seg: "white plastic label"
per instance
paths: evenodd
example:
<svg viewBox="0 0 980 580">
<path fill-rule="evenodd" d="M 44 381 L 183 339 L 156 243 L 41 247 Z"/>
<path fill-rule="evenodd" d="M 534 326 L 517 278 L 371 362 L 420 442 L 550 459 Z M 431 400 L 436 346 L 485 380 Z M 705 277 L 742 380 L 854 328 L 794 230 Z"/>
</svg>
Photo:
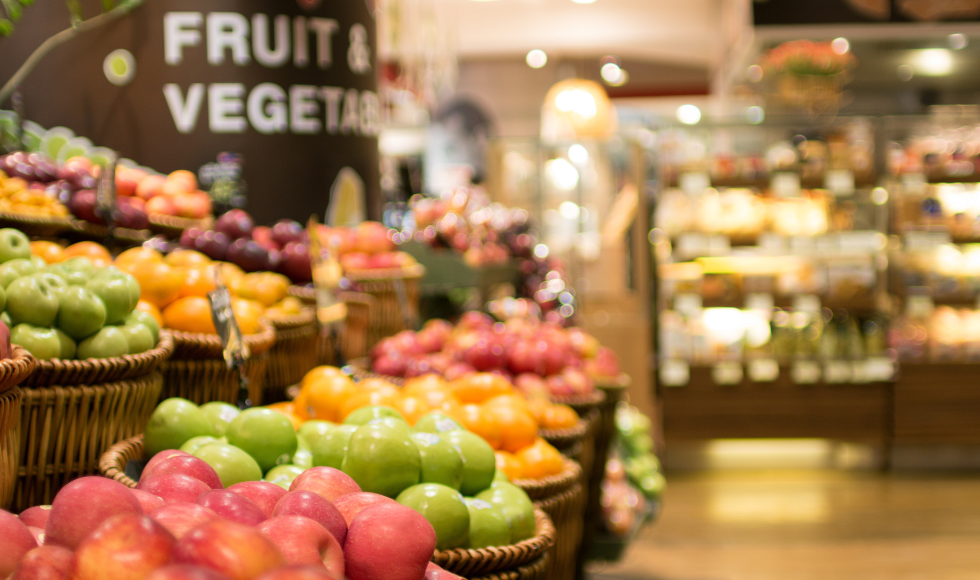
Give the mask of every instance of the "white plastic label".
<svg viewBox="0 0 980 580">
<path fill-rule="evenodd" d="M 837 384 L 849 382 L 852 377 L 852 367 L 850 363 L 846 361 L 841 361 L 828 361 L 824 366 L 824 379 L 826 383 L 832 383 Z"/>
<path fill-rule="evenodd" d="M 747 369 L 749 378 L 751 381 L 759 383 L 764 382 L 773 382 L 779 377 L 779 367 L 778 362 L 774 359 L 754 359 L 747 362 Z"/>
<path fill-rule="evenodd" d="M 821 309 L 821 304 L 819 296 L 810 294 L 802 294 L 796 296 L 793 301 L 793 308 L 797 311 L 811 313 L 818 313 Z"/>
<path fill-rule="evenodd" d="M 723 362 L 715 365 L 712 369 L 712 377 L 714 382 L 719 385 L 734 385 L 740 383 L 743 377 L 743 369 L 740 363 L 734 362 Z"/>
<path fill-rule="evenodd" d="M 672 360 L 666 360 L 661 364 L 659 373 L 661 382 L 664 386 L 671 387 L 679 387 L 687 385 L 690 380 L 690 367 L 686 361 Z"/>
<path fill-rule="evenodd" d="M 816 384 L 820 379 L 820 365 L 814 361 L 798 361 L 792 365 L 791 375 L 794 383 L 799 384 Z"/>
</svg>

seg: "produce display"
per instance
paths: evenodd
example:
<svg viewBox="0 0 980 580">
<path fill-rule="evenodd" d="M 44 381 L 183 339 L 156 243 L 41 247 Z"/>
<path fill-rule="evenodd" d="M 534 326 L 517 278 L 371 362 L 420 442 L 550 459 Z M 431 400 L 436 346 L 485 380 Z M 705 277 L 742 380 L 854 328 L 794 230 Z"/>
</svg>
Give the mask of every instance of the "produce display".
<svg viewBox="0 0 980 580">
<path fill-rule="evenodd" d="M 152 349 L 159 339 L 159 325 L 153 317 L 137 309 L 141 289 L 135 278 L 109 265 L 110 255 L 100 246 L 84 242 L 62 249 L 54 244 L 39 242 L 31 243 L 22 232 L 9 228 L 0 230 L 0 303 L 3 309 L 0 319 L 9 327 L 10 342 L 22 346 L 39 360 L 105 358 L 139 353 Z"/>
<path fill-rule="evenodd" d="M 611 351 L 600 346 L 596 339 L 579 328 L 565 329 L 558 325 L 526 318 L 512 318 L 500 324 L 484 313 L 472 311 L 464 314 L 455 327 L 445 320 L 429 320 L 419 332 L 405 331 L 379 342 L 372 350 L 372 370 L 378 374 L 397 377 L 413 377 L 434 373 L 452 380 L 474 372 L 490 372 L 499 374 L 527 394 L 542 393 L 559 396 L 588 394 L 594 387 L 592 377 L 619 377 L 619 362 Z"/>
<path fill-rule="evenodd" d="M 0 211 L 17 215 L 46 217 L 53 216 L 63 217 L 69 214 L 68 208 L 61 201 L 67 184 L 56 179 L 57 175 L 49 170 L 53 169 L 39 154 L 12 154 L 0 157 Z"/>
<path fill-rule="evenodd" d="M 194 501 L 234 520 L 226 511 L 244 519 L 239 522 L 256 525 L 265 520 L 274 504 L 272 515 L 332 511 L 319 506 L 333 501 L 349 522 L 353 512 L 372 504 L 401 504 L 417 511 L 433 526 L 437 549 L 509 545 L 529 538 L 535 534 L 533 506 L 526 494 L 498 471 L 493 447 L 444 413 L 426 412 L 411 426 L 394 407 L 379 405 L 357 407 L 340 423 L 317 419 L 299 423 L 291 420 L 286 409 L 258 407 L 241 411 L 226 403 L 209 403 L 199 407 L 183 399 L 174 398 L 163 401 L 152 415 L 144 436 L 144 447 L 149 459 L 137 488 L 162 498 L 164 502 Z M 324 367 L 316 372 L 320 379 L 332 377 L 334 389 L 358 390 L 338 370 Z M 208 490 L 254 490 L 244 496 L 259 504 L 257 508 L 226 493 L 223 497 Z M 322 401 L 317 399 L 308 402 L 315 412 Z M 343 518 L 333 516 L 343 532 Z M 361 391 L 370 396 L 380 391 Z"/>
<path fill-rule="evenodd" d="M 654 454 L 650 420 L 635 408 L 625 403 L 620 403 L 616 410 L 617 445 L 606 467 L 606 476 L 602 483 L 601 503 L 603 511 L 603 521 L 606 530 L 615 536 L 626 537 L 634 533 L 640 525 L 654 517 L 659 510 L 658 504 L 667 482 L 661 472 L 660 462 Z"/>
</svg>

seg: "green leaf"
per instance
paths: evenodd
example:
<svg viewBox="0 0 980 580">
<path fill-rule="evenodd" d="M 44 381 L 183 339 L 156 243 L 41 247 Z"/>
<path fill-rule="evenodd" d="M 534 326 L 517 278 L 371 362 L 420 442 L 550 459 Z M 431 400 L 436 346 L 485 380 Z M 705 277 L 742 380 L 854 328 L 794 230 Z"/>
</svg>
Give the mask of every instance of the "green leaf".
<svg viewBox="0 0 980 580">
<path fill-rule="evenodd" d="M 19 0 L 22 5 L 25 6 L 29 6 L 33 4 L 34 2 L 34 0 Z"/>
<path fill-rule="evenodd" d="M 5 36 L 9 36 L 12 32 L 14 27 L 12 22 L 5 18 L 0 18 L 0 35 Z"/>
<path fill-rule="evenodd" d="M 114 8 L 116 4 L 116 0 L 101 0 L 103 11 L 107 12 Z"/>
<path fill-rule="evenodd" d="M 71 18 L 72 26 L 74 26 L 79 22 L 83 20 L 82 8 L 79 0 L 66 0 L 66 5 L 69 11 Z"/>
<path fill-rule="evenodd" d="M 5 9 L 7 13 L 10 20 L 14 22 L 18 21 L 20 17 L 22 12 L 22 8 L 20 4 L 15 0 L 2 0 Z"/>
</svg>

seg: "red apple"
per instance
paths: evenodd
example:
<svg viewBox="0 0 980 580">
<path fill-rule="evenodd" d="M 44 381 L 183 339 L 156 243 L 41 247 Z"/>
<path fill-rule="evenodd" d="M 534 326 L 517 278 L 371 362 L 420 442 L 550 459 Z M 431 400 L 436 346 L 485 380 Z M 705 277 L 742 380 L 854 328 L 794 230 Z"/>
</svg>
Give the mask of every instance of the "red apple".
<svg viewBox="0 0 980 580">
<path fill-rule="evenodd" d="M 77 548 L 80 543 L 106 520 L 115 515 L 128 514 L 143 514 L 139 502 L 129 489 L 114 480 L 96 476 L 87 476 L 72 481 L 58 492 L 53 501 L 51 511 L 45 529 L 45 544 L 58 545 L 71 549 Z"/>
<path fill-rule="evenodd" d="M 275 223 L 271 230 L 272 238 L 279 246 L 283 247 L 292 242 L 297 242 L 301 241 L 304 230 L 302 226 L 296 221 L 287 219 L 282 219 Z"/>
<path fill-rule="evenodd" d="M 379 494 L 368 492 L 360 492 L 347 494 L 337 498 L 333 503 L 336 508 L 342 515 L 347 525 L 349 526 L 354 517 L 364 510 L 371 506 L 378 504 L 395 504 L 395 500 Z"/>
<path fill-rule="evenodd" d="M 494 322 L 490 316 L 484 313 L 476 311 L 466 311 L 460 318 L 457 327 L 462 330 L 490 330 Z"/>
<path fill-rule="evenodd" d="M 592 392 L 593 388 L 593 384 L 591 380 L 582 370 L 571 367 L 566 367 L 562 370 L 561 375 L 569 386 L 573 394 L 586 394 Z"/>
<path fill-rule="evenodd" d="M 600 347 L 594 359 L 585 361 L 584 371 L 591 376 L 609 378 L 614 378 L 619 376 L 621 372 L 618 357 L 612 350 L 607 347 Z"/>
<path fill-rule="evenodd" d="M 544 374 L 544 363 L 543 358 L 535 348 L 535 344 L 528 340 L 518 340 L 508 348 L 507 357 L 507 365 L 509 370 L 515 374 L 530 373 L 540 375 Z"/>
<path fill-rule="evenodd" d="M 180 473 L 172 473 L 161 475 L 155 473 L 146 479 L 141 479 L 138 485 L 139 489 L 163 499 L 166 503 L 185 502 L 193 502 L 202 494 L 212 490 L 208 484 L 196 478 Z"/>
<path fill-rule="evenodd" d="M 143 479 L 148 478 L 153 472 L 157 465 L 169 458 L 177 456 L 193 456 L 185 452 L 174 449 L 164 450 L 157 453 L 150 459 L 144 467 L 140 476 Z"/>
<path fill-rule="evenodd" d="M 188 565 L 170 565 L 156 570 L 147 577 L 146 580 L 228 580 L 227 577 L 205 568 Z"/>
<path fill-rule="evenodd" d="M 375 254 L 388 251 L 394 251 L 395 245 L 388 235 L 388 228 L 380 223 L 367 221 L 357 225 L 356 232 L 355 249 L 360 252 L 371 254 Z"/>
<path fill-rule="evenodd" d="M 218 475 L 212 467 L 201 459 L 188 455 L 186 456 L 177 456 L 168 458 L 156 465 L 152 473 L 154 478 L 155 477 L 173 473 L 187 475 L 205 483 L 210 489 L 223 489 L 223 486 Z"/>
<path fill-rule="evenodd" d="M 38 527 L 28 526 L 27 528 L 32 535 L 35 541 L 38 546 L 44 545 L 44 529 Z"/>
<path fill-rule="evenodd" d="M 340 261 L 343 271 L 357 271 L 370 269 L 371 264 L 370 255 L 360 252 L 351 252 L 340 255 Z"/>
<path fill-rule="evenodd" d="M 503 367 L 507 363 L 507 358 L 504 352 L 504 347 L 495 335 L 489 332 L 482 332 L 477 340 L 474 344 L 464 351 L 464 361 L 472 366 L 479 371 L 488 371 Z"/>
<path fill-rule="evenodd" d="M 530 399 L 535 397 L 542 396 L 546 398 L 552 394 L 549 390 L 544 379 L 540 375 L 533 373 L 525 373 L 517 376 L 514 381 L 515 387 L 524 394 L 526 398 Z"/>
<path fill-rule="evenodd" d="M 288 492 L 276 505 L 273 511 L 272 517 L 291 515 L 303 516 L 311 519 L 327 529 L 336 539 L 339 544 L 343 546 L 347 532 L 347 523 L 344 517 L 332 503 L 314 492 L 302 490 Z"/>
<path fill-rule="evenodd" d="M 173 563 L 195 565 L 203 567 L 227 576 L 231 580 L 250 580 L 268 571 L 286 564 L 284 557 L 275 545 L 257 529 L 220 519 L 195 528 L 178 541 L 173 553 Z"/>
<path fill-rule="evenodd" d="M 106 520 L 77 547 L 75 554 L 76 560 L 71 580 L 103 580 L 108 577 L 114 580 L 143 580 L 154 570 L 168 563 L 176 541 L 173 535 L 149 517 L 135 514 L 121 514 Z"/>
<path fill-rule="evenodd" d="M 234 522 L 245 525 L 254 526 L 267 519 L 261 508 L 243 496 L 226 490 L 213 490 L 200 495 L 195 502 L 210 509 L 222 517 Z"/>
<path fill-rule="evenodd" d="M 241 209 L 232 209 L 219 217 L 214 224 L 214 229 L 225 234 L 234 240 L 240 238 L 249 236 L 254 228 L 254 221 L 250 215 L 245 211 Z"/>
<path fill-rule="evenodd" d="M 447 380 L 451 381 L 469 374 L 476 372 L 476 369 L 467 363 L 455 363 L 444 372 L 444 376 Z"/>
<path fill-rule="evenodd" d="M 343 580 L 343 578 L 336 577 L 326 572 L 324 569 L 311 566 L 286 566 L 264 574 L 255 580 Z"/>
<path fill-rule="evenodd" d="M 59 546 L 40 546 L 33 549 L 24 556 L 10 580 L 68 580 L 75 562 L 75 556 L 71 551 Z"/>
<path fill-rule="evenodd" d="M 132 489 L 131 491 L 136 497 L 140 504 L 143 514 L 149 514 L 167 503 L 160 497 L 139 489 Z"/>
<path fill-rule="evenodd" d="M 399 377 L 404 376 L 408 367 L 408 359 L 396 353 L 389 353 L 381 356 L 372 362 L 372 371 L 381 375 Z"/>
<path fill-rule="evenodd" d="M 341 545 L 332 533 L 310 518 L 296 515 L 284 515 L 267 520 L 258 526 L 258 530 L 267 536 L 277 546 L 289 565 L 319 565 L 324 567 L 328 573 L 340 578 L 344 578 L 344 553 Z"/>
<path fill-rule="evenodd" d="M 164 527 L 179 540 L 189 531 L 201 525 L 220 519 L 219 515 L 210 509 L 195 503 L 185 502 L 178 502 L 165 505 L 151 513 L 150 517 Z"/>
<path fill-rule="evenodd" d="M 543 365 L 543 375 L 548 376 L 559 373 L 564 366 L 565 351 L 559 345 L 544 338 L 540 338 L 534 342 L 534 349 L 541 358 Z"/>
<path fill-rule="evenodd" d="M 264 226 L 255 226 L 252 231 L 252 239 L 259 245 L 267 250 L 280 250 L 281 246 L 273 240 L 271 228 Z"/>
<path fill-rule="evenodd" d="M 312 275 L 311 264 L 309 254 L 309 246 L 301 241 L 287 243 L 280 253 L 280 258 L 279 271 L 295 282 L 300 283 L 308 282 L 312 280 Z"/>
<path fill-rule="evenodd" d="M 566 331 L 566 335 L 572 348 L 577 354 L 583 358 L 594 358 L 598 351 L 600 345 L 596 338 L 583 330 L 578 328 L 571 328 Z"/>
<path fill-rule="evenodd" d="M 27 526 L 32 526 L 44 529 L 52 508 L 49 505 L 31 507 L 23 511 L 18 517 Z"/>
<path fill-rule="evenodd" d="M 267 518 L 272 516 L 277 503 L 287 494 L 287 491 L 278 485 L 262 481 L 247 481 L 233 485 L 227 489 L 227 491 L 238 494 L 252 502 L 261 509 Z"/>
<path fill-rule="evenodd" d="M 13 572 L 25 554 L 38 547 L 38 543 L 31 532 L 18 517 L 8 512 L 0 510 L 0 578 L 5 578 Z"/>
<path fill-rule="evenodd" d="M 311 491 L 330 501 L 349 493 L 357 493 L 362 491 L 356 482 L 349 476 L 338 469 L 327 467 L 314 467 L 305 471 L 294 479 L 288 491 L 304 490 Z"/>
<path fill-rule="evenodd" d="M 425 572 L 425 580 L 466 580 L 461 577 L 445 570 L 432 562 L 429 563 Z"/>
<path fill-rule="evenodd" d="M 419 580 L 424 578 L 427 565 L 435 550 L 436 536 L 434 529 L 424 517 L 413 509 L 397 504 L 379 504 L 364 509 L 352 520 L 344 550 L 347 576 L 351 580 Z"/>
</svg>

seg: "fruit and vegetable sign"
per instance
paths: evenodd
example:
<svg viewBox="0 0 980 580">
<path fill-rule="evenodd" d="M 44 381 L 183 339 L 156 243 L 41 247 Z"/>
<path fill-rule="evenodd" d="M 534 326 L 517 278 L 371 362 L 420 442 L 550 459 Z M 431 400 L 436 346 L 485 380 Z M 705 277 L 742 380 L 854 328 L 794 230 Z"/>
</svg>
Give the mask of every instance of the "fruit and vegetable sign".
<svg viewBox="0 0 980 580">
<path fill-rule="evenodd" d="M 377 140 L 381 122 L 381 106 L 376 87 L 376 40 L 374 6 L 372 0 L 146 0 L 143 5 L 119 20 L 71 40 L 46 56 L 21 87 L 26 117 L 45 127 L 64 126 L 100 145 L 161 172 L 205 167 L 224 151 L 242 155 L 243 179 L 248 185 L 247 209 L 265 219 L 292 218 L 304 221 L 313 213 L 323 216 L 332 203 L 343 222 L 358 214 L 380 215 Z M 8 79 L 44 39 L 67 27 L 69 19 L 63 2 L 43 2 L 31 7 L 11 37 L 0 41 L 0 80 Z M 86 18 L 100 13 L 95 0 L 82 0 Z"/>
</svg>

